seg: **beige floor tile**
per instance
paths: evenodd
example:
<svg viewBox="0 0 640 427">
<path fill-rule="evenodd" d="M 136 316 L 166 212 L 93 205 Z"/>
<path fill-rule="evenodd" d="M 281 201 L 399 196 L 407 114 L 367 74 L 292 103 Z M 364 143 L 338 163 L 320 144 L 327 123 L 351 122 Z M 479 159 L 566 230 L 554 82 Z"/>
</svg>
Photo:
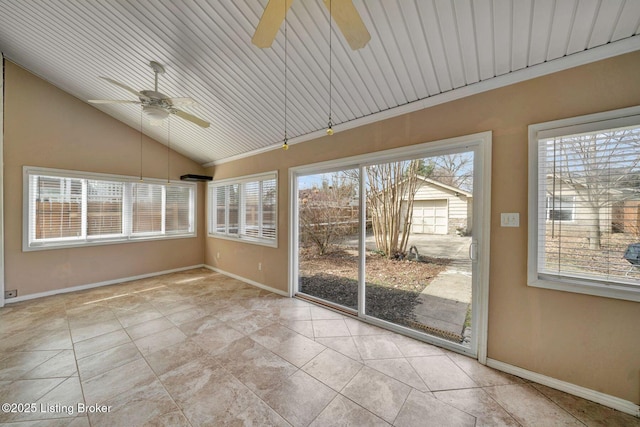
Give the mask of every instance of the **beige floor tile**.
<svg viewBox="0 0 640 427">
<path fill-rule="evenodd" d="M 229 425 L 367 425 L 470 425 L 475 418 L 475 427 L 502 425 L 572 425 L 640 427 L 640 419 L 482 366 L 474 360 L 404 336 L 398 335 L 299 299 L 282 297 L 203 268 L 9 305 L 0 310 L 0 401 L 55 403 L 110 403 L 113 412 L 91 415 L 91 425 L 145 425 L 164 426 Z M 72 417 L 61 411 L 26 415 L 0 414 L 0 425 L 59 426 L 88 427 L 88 416 Z"/>
<path fill-rule="evenodd" d="M 194 426 L 199 425 L 222 426 L 230 425 L 247 426 L 288 426 L 289 424 L 278 414 L 244 385 L 235 378 L 222 370 L 218 370 L 211 378 L 205 374 L 205 380 L 195 371 L 194 386 L 199 390 L 188 399 L 181 400 L 184 413 Z M 191 383 L 187 379 L 187 385 Z"/>
<path fill-rule="evenodd" d="M 448 352 L 447 356 L 458 366 L 477 384 L 482 387 L 511 384 L 520 384 L 524 382 L 522 379 L 512 375 L 504 373 L 481 364 L 476 360 L 464 355 Z"/>
<path fill-rule="evenodd" d="M 363 362 L 368 366 L 382 373 L 406 384 L 420 391 L 425 392 L 429 391 L 427 387 L 410 363 L 404 358 L 395 358 L 391 359 L 367 360 Z"/>
<path fill-rule="evenodd" d="M 479 387 L 464 371 L 455 364 L 446 356 L 427 356 L 425 357 L 418 357 L 408 358 L 409 361 L 431 391 L 455 389 Z"/>
<path fill-rule="evenodd" d="M 110 370 L 126 364 L 135 360 L 142 358 L 142 356 L 135 344 L 131 342 L 129 342 L 77 360 L 77 362 L 80 378 L 85 381 Z"/>
<path fill-rule="evenodd" d="M 167 347 L 156 352 L 149 354 L 145 358 L 150 366 L 157 375 L 161 375 L 199 358 L 206 356 L 208 353 L 204 350 L 191 339 L 188 339 L 175 345 Z"/>
<path fill-rule="evenodd" d="M 341 395 L 337 395 L 333 400 L 310 425 L 310 427 L 342 426 L 359 427 L 381 427 L 390 426 L 390 424 L 348 399 Z"/>
<path fill-rule="evenodd" d="M 370 359 L 399 358 L 404 356 L 397 347 L 390 335 L 365 335 L 363 336 L 354 336 L 353 339 L 356 346 L 363 360 Z"/>
<path fill-rule="evenodd" d="M 92 427 L 159 425 L 159 422 L 164 414 L 180 412 L 178 407 L 159 381 L 156 380 L 142 387 L 138 387 L 127 390 L 101 403 L 109 408 L 108 413 L 90 413 L 89 417 Z M 176 424 L 187 426 L 188 422 L 183 418 L 176 417 L 175 419 L 183 424 Z"/>
<path fill-rule="evenodd" d="M 462 389 L 460 390 L 453 390 L 434 392 L 433 396 L 442 402 L 467 413 L 477 418 L 476 427 L 503 426 L 519 426 L 519 424 L 494 400 L 482 389 Z"/>
<path fill-rule="evenodd" d="M 30 371 L 36 368 L 48 360 L 57 355 L 60 351 L 56 350 L 50 351 L 38 351 L 16 352 L 4 353 L 0 355 L 0 380 L 13 380 L 21 378 Z"/>
<path fill-rule="evenodd" d="M 130 342 L 131 342 L 131 339 L 124 329 L 120 329 L 115 331 L 89 339 L 84 341 L 78 342 L 73 345 L 76 357 L 79 359 L 108 349 L 117 346 Z"/>
<path fill-rule="evenodd" d="M 402 406 L 410 392 L 412 388 L 373 369 L 365 366 L 360 371 L 347 385 L 342 391 L 342 394 L 386 421 L 392 423 L 398 414 Z"/>
<path fill-rule="evenodd" d="M 217 361 L 221 366 L 229 371 L 249 388 L 260 396 L 264 391 L 268 389 L 274 384 L 287 378 L 298 370 L 295 366 L 249 338 L 246 337 L 231 344 L 221 353 L 215 357 Z"/>
<path fill-rule="evenodd" d="M 330 320 L 313 320 L 314 337 L 318 338 L 331 337 L 350 336 L 350 333 L 343 319 L 334 319 Z"/>
<path fill-rule="evenodd" d="M 392 332 L 366 323 L 362 321 L 351 318 L 345 317 L 345 322 L 352 336 L 365 335 L 384 335 L 382 334 L 392 335 Z"/>
<path fill-rule="evenodd" d="M 476 418 L 468 414 L 439 401 L 428 393 L 423 393 L 416 390 L 412 390 L 394 422 L 394 426 L 402 427 L 406 426 L 437 427 L 447 426 L 466 427 L 474 427 L 476 422 Z"/>
<path fill-rule="evenodd" d="M 276 321 L 275 316 L 269 314 L 259 313 L 255 311 L 249 311 L 244 316 L 227 321 L 227 324 L 245 335 L 249 335 L 256 331 L 272 324 Z"/>
<path fill-rule="evenodd" d="M 312 377 L 303 371 L 297 371 L 296 373 L 278 383 L 263 394 L 262 397 L 265 402 L 294 426 L 307 426 L 316 418 L 336 395 L 336 392 Z"/>
<path fill-rule="evenodd" d="M 197 343 L 202 348 L 211 354 L 215 355 L 225 351 L 226 347 L 238 340 L 245 338 L 243 334 L 225 324 L 222 322 L 214 328 L 208 329 L 197 335 L 192 336 L 193 341 Z"/>
<path fill-rule="evenodd" d="M 208 330 L 217 328 L 221 321 L 211 314 L 208 314 L 204 316 L 197 319 L 186 322 L 179 325 L 179 328 L 188 336 L 198 335 Z"/>
<path fill-rule="evenodd" d="M 135 344 L 143 355 L 148 355 L 167 347 L 177 344 L 186 340 L 187 338 L 185 334 L 178 328 L 174 326 L 174 327 L 140 338 L 134 341 Z"/>
<path fill-rule="evenodd" d="M 166 317 L 177 326 L 206 316 L 209 312 L 199 307 L 195 307 L 197 308 L 184 310 L 172 313 L 167 315 Z"/>
<path fill-rule="evenodd" d="M 70 327 L 72 339 L 74 343 L 121 329 L 123 327 L 115 317 L 113 319 L 97 322 L 82 323 L 76 324 L 70 321 Z"/>
<path fill-rule="evenodd" d="M 574 426 L 580 426 L 584 425 L 567 412 L 551 401 L 531 386 L 527 384 L 520 384 L 516 385 L 506 385 L 483 388 L 487 393 L 523 426 L 549 426 L 553 425 Z"/>
<path fill-rule="evenodd" d="M 148 321 L 131 326 L 125 329 L 127 333 L 133 341 L 155 333 L 169 329 L 176 326 L 166 318 L 160 318 Z"/>
<path fill-rule="evenodd" d="M 274 324 L 257 331 L 250 335 L 251 338 L 276 354 L 298 367 L 302 366 L 324 350 L 326 347 L 283 326 L 278 324 Z"/>
<path fill-rule="evenodd" d="M 0 403 L 36 403 L 41 398 L 67 380 L 63 378 L 50 378 L 48 379 L 22 380 L 8 381 L 0 385 Z M 37 419 L 40 415 L 39 406 L 37 406 L 37 412 L 33 413 L 26 413 L 0 412 L 0 422 L 8 422 L 29 419 Z"/>
<path fill-rule="evenodd" d="M 314 339 L 313 322 L 309 320 L 302 320 L 288 321 L 282 320 L 278 323 L 296 332 L 309 338 Z"/>
<path fill-rule="evenodd" d="M 82 382 L 85 399 L 87 404 L 95 404 L 103 402 L 113 397 L 128 391 L 132 389 L 145 387 L 157 379 L 155 375 L 144 359 L 139 359 L 129 363 Z"/>
<path fill-rule="evenodd" d="M 146 304 L 144 308 L 135 310 L 123 309 L 114 309 L 113 311 L 123 327 L 127 328 L 131 326 L 145 322 L 163 317 L 164 316 L 150 304 Z"/>
<path fill-rule="evenodd" d="M 311 321 L 311 309 L 308 307 L 284 307 L 279 309 L 279 318 L 284 321 Z"/>
<path fill-rule="evenodd" d="M 302 370 L 337 391 L 342 390 L 347 383 L 358 373 L 363 366 L 362 364 L 329 348 L 328 348 L 321 353 L 302 367 Z"/>
<path fill-rule="evenodd" d="M 317 320 L 344 319 L 345 316 L 337 312 L 320 307 L 312 306 L 310 308 L 311 316 L 311 320 Z"/>
<path fill-rule="evenodd" d="M 405 357 L 414 357 L 438 355 L 444 355 L 445 353 L 442 349 L 430 344 L 405 336 L 397 334 L 393 334 L 392 338 L 395 344 Z"/>
<path fill-rule="evenodd" d="M 48 378 L 78 376 L 76 361 L 73 350 L 63 350 L 58 352 L 55 356 L 49 359 L 35 368 L 34 368 L 21 377 L 25 379 Z"/>
<path fill-rule="evenodd" d="M 616 427 L 640 427 L 640 418 L 611 409 L 597 403 L 586 400 L 539 384 L 531 383 L 532 386 L 548 398 L 582 422 L 589 426 Z"/>
<path fill-rule="evenodd" d="M 348 337 L 339 337 L 317 338 L 315 340 L 320 343 L 354 360 L 359 361 L 363 361 L 352 337 Z"/>
</svg>

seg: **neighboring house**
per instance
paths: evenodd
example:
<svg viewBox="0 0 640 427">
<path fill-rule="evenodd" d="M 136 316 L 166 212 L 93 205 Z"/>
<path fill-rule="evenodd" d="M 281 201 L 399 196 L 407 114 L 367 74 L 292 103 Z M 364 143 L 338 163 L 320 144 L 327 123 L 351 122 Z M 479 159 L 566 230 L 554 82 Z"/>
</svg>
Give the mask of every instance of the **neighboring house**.
<svg viewBox="0 0 640 427">
<path fill-rule="evenodd" d="M 599 220 L 599 229 L 601 233 L 624 232 L 625 224 L 628 231 L 638 224 L 637 209 L 633 211 L 634 199 L 639 198 L 636 193 L 614 188 L 608 188 L 604 185 L 596 190 L 592 190 L 591 198 L 596 201 L 600 208 L 593 208 L 588 201 L 588 195 L 589 191 L 584 185 L 559 178 L 554 181 L 553 175 L 547 176 L 545 191 L 546 197 L 544 203 L 539 203 L 540 209 L 544 208 L 546 221 L 547 231 L 553 234 L 582 234 L 588 232 L 595 222 Z"/>
<path fill-rule="evenodd" d="M 472 232 L 472 214 L 473 204 L 472 193 L 425 177 L 420 176 L 417 190 L 414 200 L 411 233 L 424 234 L 456 234 L 458 230 L 467 234 Z"/>
</svg>

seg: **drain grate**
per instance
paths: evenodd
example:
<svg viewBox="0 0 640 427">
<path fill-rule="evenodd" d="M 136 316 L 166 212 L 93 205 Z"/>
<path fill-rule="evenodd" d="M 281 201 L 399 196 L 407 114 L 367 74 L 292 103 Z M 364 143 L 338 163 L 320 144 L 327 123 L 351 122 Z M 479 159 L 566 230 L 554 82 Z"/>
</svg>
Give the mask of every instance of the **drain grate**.
<svg viewBox="0 0 640 427">
<path fill-rule="evenodd" d="M 463 342 L 463 335 L 455 333 L 426 325 L 413 321 L 407 321 L 408 325 L 412 328 L 422 330 L 432 335 L 458 342 Z"/>
</svg>

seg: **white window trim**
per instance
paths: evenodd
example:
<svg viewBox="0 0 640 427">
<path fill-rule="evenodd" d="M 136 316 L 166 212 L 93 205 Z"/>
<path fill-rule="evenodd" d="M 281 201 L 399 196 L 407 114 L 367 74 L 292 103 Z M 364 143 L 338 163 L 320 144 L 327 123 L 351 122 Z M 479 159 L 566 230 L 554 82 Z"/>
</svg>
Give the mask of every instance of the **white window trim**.
<svg viewBox="0 0 640 427">
<path fill-rule="evenodd" d="M 257 238 L 241 234 L 246 229 L 245 206 L 243 202 L 244 194 L 241 190 L 243 184 L 256 181 L 260 182 L 266 180 L 275 179 L 276 183 L 276 191 L 278 191 L 278 170 L 275 171 L 213 181 L 208 184 L 207 196 L 208 200 L 207 204 L 208 210 L 208 236 L 214 238 L 236 241 L 277 248 L 278 246 L 278 195 L 276 192 L 275 209 L 275 234 L 274 238 Z M 212 193 L 215 188 L 236 184 L 239 186 L 238 203 L 238 233 L 229 233 L 229 211 L 225 208 L 225 233 L 217 232 L 217 211 L 215 207 L 216 199 Z M 263 215 L 262 214 L 262 206 L 263 200 L 259 199 L 259 227 L 262 228 Z M 229 202 L 229 193 L 225 191 L 225 205 L 228 206 Z M 258 186 L 262 190 L 262 183 Z"/>
<path fill-rule="evenodd" d="M 546 194 L 546 203 L 547 205 L 545 211 L 546 211 L 545 220 L 549 223 L 553 221 L 565 223 L 574 223 L 576 214 L 576 205 L 575 196 L 567 196 L 572 198 L 571 205 L 570 209 L 560 209 L 550 208 L 548 204 L 548 200 L 554 198 L 551 196 Z M 567 210 L 571 210 L 571 219 L 567 220 L 559 219 L 550 219 L 550 215 L 552 211 L 556 211 Z"/>
<path fill-rule="evenodd" d="M 197 184 L 192 182 L 174 181 L 169 181 L 169 183 L 191 188 L 193 202 L 190 207 L 191 231 L 187 232 L 176 232 L 164 233 L 164 219 L 165 213 L 163 208 L 162 217 L 163 221 L 162 234 L 138 233 L 132 233 L 132 225 L 130 219 L 132 218 L 131 193 L 127 185 L 123 192 L 123 222 L 122 226 L 123 232 L 118 234 L 90 237 L 86 236 L 86 229 L 85 218 L 83 218 L 82 229 L 82 236 L 55 239 L 48 242 L 33 243 L 29 241 L 29 232 L 35 225 L 35 214 L 29 191 L 30 183 L 30 176 L 39 175 L 88 180 L 103 180 L 130 183 L 140 182 L 140 177 L 46 168 L 29 166 L 23 166 L 23 252 L 66 248 L 96 246 L 112 244 L 119 244 L 135 242 L 197 237 Z M 168 180 L 149 178 L 144 178 L 143 183 L 166 185 Z M 86 188 L 85 181 L 83 181 L 83 204 L 86 203 Z"/>
<path fill-rule="evenodd" d="M 579 278 L 556 277 L 539 273 L 537 269 L 538 263 L 538 203 L 542 203 L 538 193 L 538 140 L 561 136 L 636 125 L 640 124 L 640 106 L 621 109 L 532 125 L 529 126 L 529 177 L 528 200 L 529 204 L 528 213 L 528 247 L 527 282 L 529 286 L 632 301 L 640 301 L 640 286 L 591 279 L 587 277 Z"/>
</svg>

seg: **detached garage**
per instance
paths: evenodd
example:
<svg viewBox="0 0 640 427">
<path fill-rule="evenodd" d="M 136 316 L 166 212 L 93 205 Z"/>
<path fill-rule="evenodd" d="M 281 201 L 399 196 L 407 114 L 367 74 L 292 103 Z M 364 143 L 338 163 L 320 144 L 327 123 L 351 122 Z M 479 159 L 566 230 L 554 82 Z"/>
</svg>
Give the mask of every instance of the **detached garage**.
<svg viewBox="0 0 640 427">
<path fill-rule="evenodd" d="M 472 226 L 472 194 L 462 189 L 447 185 L 425 177 L 419 177 L 420 183 L 414 200 L 411 232 L 419 234 L 455 234 L 459 230 L 467 234 L 471 232 Z"/>
</svg>

